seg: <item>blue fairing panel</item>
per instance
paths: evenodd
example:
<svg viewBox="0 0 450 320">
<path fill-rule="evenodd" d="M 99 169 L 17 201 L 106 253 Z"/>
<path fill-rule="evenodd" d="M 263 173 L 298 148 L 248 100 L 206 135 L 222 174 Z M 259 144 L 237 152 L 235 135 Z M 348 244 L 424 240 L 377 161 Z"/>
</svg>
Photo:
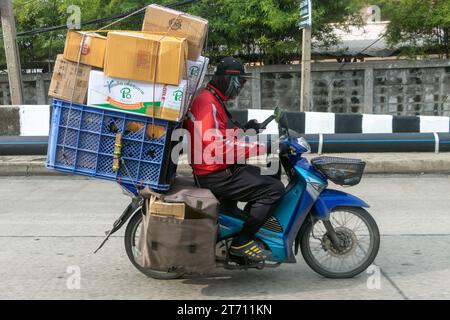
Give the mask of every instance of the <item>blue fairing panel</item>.
<svg viewBox="0 0 450 320">
<path fill-rule="evenodd" d="M 368 208 L 369 206 L 366 202 L 354 196 L 344 192 L 336 190 L 330 189 L 325 189 L 320 195 L 317 200 L 314 206 L 314 213 L 316 217 L 322 220 L 327 220 L 332 209 L 336 207 L 344 206 L 359 207 L 363 207 Z"/>
</svg>

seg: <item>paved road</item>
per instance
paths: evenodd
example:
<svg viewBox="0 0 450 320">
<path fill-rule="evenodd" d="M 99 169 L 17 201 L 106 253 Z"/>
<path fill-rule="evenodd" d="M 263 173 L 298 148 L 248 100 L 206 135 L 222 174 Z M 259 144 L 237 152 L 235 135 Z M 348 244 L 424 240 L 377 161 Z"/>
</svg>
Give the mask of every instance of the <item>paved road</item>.
<svg viewBox="0 0 450 320">
<path fill-rule="evenodd" d="M 22 177 L 0 178 L 0 299 L 212 299 L 430 299 L 450 299 L 450 175 L 393 176 L 373 176 L 367 175 L 361 184 L 349 190 L 372 205 L 370 211 L 378 222 L 382 236 L 381 248 L 375 264 L 380 267 L 381 280 L 377 289 L 376 275 L 365 273 L 350 280 L 332 280 L 323 278 L 313 272 L 301 259 L 297 265 L 282 265 L 279 269 L 256 271 L 230 271 L 219 269 L 208 277 L 197 277 L 168 281 L 160 281 L 147 278 L 138 272 L 128 261 L 124 250 L 122 233 L 112 238 L 97 255 L 91 253 L 101 240 L 104 232 L 127 204 L 128 199 L 114 183 L 104 181 L 62 177 Z M 81 274 L 81 286 L 78 290 L 72 276 L 79 270 Z"/>
</svg>

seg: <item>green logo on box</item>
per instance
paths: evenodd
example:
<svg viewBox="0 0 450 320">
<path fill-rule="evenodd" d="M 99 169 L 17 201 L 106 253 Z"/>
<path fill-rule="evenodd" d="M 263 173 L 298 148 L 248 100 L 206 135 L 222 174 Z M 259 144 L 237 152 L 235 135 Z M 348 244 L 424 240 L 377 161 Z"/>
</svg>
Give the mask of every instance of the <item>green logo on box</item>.
<svg viewBox="0 0 450 320">
<path fill-rule="evenodd" d="M 182 100 L 183 92 L 181 90 L 177 90 L 173 93 L 175 101 L 180 101 Z"/>
<path fill-rule="evenodd" d="M 199 72 L 199 68 L 196 66 L 194 66 L 190 68 L 190 77 L 194 77 L 198 76 Z"/>
<path fill-rule="evenodd" d="M 131 99 L 131 89 L 126 87 L 122 89 L 121 90 L 122 98 L 125 99 Z"/>
</svg>

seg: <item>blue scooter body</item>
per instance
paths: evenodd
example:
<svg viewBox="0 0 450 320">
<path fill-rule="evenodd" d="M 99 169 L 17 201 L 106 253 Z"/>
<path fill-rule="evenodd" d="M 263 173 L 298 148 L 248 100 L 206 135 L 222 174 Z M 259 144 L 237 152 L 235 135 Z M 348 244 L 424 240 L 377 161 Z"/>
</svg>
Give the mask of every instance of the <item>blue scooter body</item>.
<svg viewBox="0 0 450 320">
<path fill-rule="evenodd" d="M 360 199 L 347 193 L 331 189 L 327 189 L 327 179 L 312 166 L 307 159 L 302 157 L 302 153 L 307 151 L 297 143 L 297 139 L 293 138 L 287 138 L 285 142 L 291 149 L 297 151 L 290 154 L 289 157 L 294 169 L 295 175 L 295 179 L 291 179 L 286 189 L 286 192 L 275 210 L 273 216 L 277 221 L 277 228 L 263 226 L 256 236 L 268 246 L 272 252 L 272 256 L 270 261 L 289 263 L 295 263 L 296 261 L 293 251 L 294 242 L 301 227 L 310 213 L 315 218 L 322 220 L 328 220 L 331 212 L 334 208 L 342 206 L 369 207 L 366 203 Z M 221 212 L 219 216 L 219 223 L 220 227 L 219 236 L 219 240 L 223 240 L 235 236 L 242 228 L 245 221 L 225 212 Z"/>
</svg>

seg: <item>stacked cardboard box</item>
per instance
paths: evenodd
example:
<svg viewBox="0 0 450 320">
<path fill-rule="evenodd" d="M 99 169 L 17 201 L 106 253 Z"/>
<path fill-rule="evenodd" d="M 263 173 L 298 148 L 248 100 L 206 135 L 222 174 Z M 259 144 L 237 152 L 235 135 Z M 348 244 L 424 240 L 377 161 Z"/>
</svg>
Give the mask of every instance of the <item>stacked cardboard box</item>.
<svg viewBox="0 0 450 320">
<path fill-rule="evenodd" d="M 63 55 L 58 55 L 55 63 L 53 75 L 49 89 L 49 96 L 64 100 L 72 101 L 75 103 L 84 104 L 86 100 L 90 70 L 97 68 L 103 68 L 106 45 L 106 38 L 98 34 L 73 31 L 69 31 L 66 38 L 66 42 Z"/>
<path fill-rule="evenodd" d="M 154 4 L 147 7 L 142 29 L 144 31 L 159 32 L 165 35 L 183 38 L 186 38 L 189 46 L 188 59 L 195 62 L 200 57 L 207 34 L 208 30 L 208 21 L 204 19 Z"/>
<path fill-rule="evenodd" d="M 73 62 L 64 59 L 62 54 L 57 56 L 57 57 L 52 78 L 49 89 L 49 96 L 63 100 L 68 100 L 80 104 L 84 104 L 86 97 L 90 72 L 92 68 L 91 66 L 81 64 L 77 66 L 77 64 Z"/>
<path fill-rule="evenodd" d="M 80 61 L 81 64 L 88 65 L 99 68 L 103 68 L 106 48 L 106 37 L 100 35 L 96 33 L 92 33 L 69 31 L 67 34 L 64 52 L 64 59 L 74 62 Z"/>
<path fill-rule="evenodd" d="M 182 115 L 181 113 L 186 103 L 187 91 L 187 81 L 182 79 L 178 86 L 163 84 L 156 84 L 142 81 L 128 80 L 106 76 L 103 72 L 97 71 L 91 71 L 89 80 L 88 101 L 89 105 L 112 109 L 174 121 L 178 121 Z"/>
<path fill-rule="evenodd" d="M 91 32 L 68 31 L 63 55 L 58 55 L 49 91 L 49 96 L 101 108 L 111 109 L 174 121 L 181 121 L 186 113 L 188 105 L 204 79 L 209 59 L 200 56 L 208 29 L 208 21 L 203 19 L 157 5 L 150 5 L 147 9 L 141 31 L 109 31 L 106 36 Z"/>
<path fill-rule="evenodd" d="M 107 76 L 116 77 L 127 79 L 174 85 L 179 85 L 186 67 L 187 47 L 187 43 L 185 38 L 178 38 L 158 35 L 142 32 L 127 32 L 115 31 L 108 33 L 105 66 L 104 72 Z"/>
</svg>

